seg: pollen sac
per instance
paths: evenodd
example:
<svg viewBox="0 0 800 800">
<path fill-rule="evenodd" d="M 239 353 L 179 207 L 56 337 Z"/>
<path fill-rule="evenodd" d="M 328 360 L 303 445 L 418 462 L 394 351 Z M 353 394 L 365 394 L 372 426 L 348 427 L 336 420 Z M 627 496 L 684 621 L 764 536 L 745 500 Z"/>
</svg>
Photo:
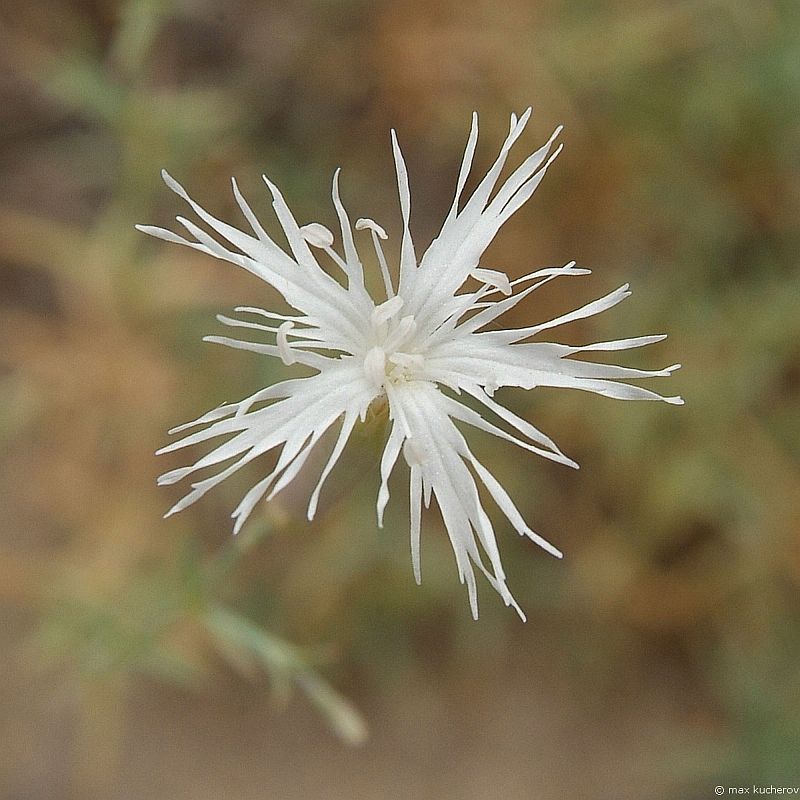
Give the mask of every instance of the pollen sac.
<svg viewBox="0 0 800 800">
<path fill-rule="evenodd" d="M 315 247 L 323 249 L 333 246 L 334 240 L 334 236 L 332 232 L 320 223 L 310 223 L 300 228 L 301 235 L 306 242 Z"/>
<path fill-rule="evenodd" d="M 355 224 L 355 230 L 363 230 L 367 229 L 373 231 L 381 240 L 388 240 L 388 235 L 382 226 L 381 226 L 373 220 L 368 218 L 359 218 Z"/>
</svg>

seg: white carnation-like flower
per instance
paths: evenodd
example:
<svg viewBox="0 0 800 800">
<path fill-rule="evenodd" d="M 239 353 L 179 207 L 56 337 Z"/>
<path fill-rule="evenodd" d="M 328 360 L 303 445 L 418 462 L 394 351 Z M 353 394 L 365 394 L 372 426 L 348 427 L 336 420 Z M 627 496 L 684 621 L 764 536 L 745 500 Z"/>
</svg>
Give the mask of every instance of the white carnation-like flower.
<svg viewBox="0 0 800 800">
<path fill-rule="evenodd" d="M 392 140 L 403 225 L 398 280 L 394 282 L 380 243 L 388 236 L 377 222 L 359 218 L 354 228 L 372 239 L 386 295 L 375 300 L 365 286 L 364 271 L 348 216 L 340 198 L 338 172 L 333 177 L 332 197 L 341 230 L 342 253 L 334 250 L 334 234 L 319 223 L 299 225 L 277 187 L 264 177 L 289 247 L 288 254 L 269 237 L 233 181 L 233 194 L 253 232 L 248 234 L 208 214 L 164 171 L 165 182 L 225 244 L 188 219 L 177 217 L 190 239 L 158 227 L 137 226 L 142 232 L 190 247 L 245 268 L 273 287 L 298 314 L 288 315 L 251 307 L 236 308 L 239 318 L 217 317 L 224 324 L 269 336 L 270 344 L 212 335 L 205 340 L 311 367 L 316 374 L 276 383 L 237 403 L 225 404 L 170 432 L 200 428 L 158 451 L 168 452 L 224 436 L 228 438 L 192 465 L 165 473 L 158 482 L 169 485 L 212 466 L 220 471 L 199 481 L 166 515 L 181 511 L 256 457 L 279 448 L 274 469 L 247 492 L 233 514 L 237 533 L 259 501 L 274 497 L 295 478 L 321 437 L 333 427 L 339 434 L 309 501 L 308 518 L 313 520 L 322 488 L 359 420 L 363 422 L 371 406 L 386 405 L 391 426 L 381 460 L 377 512 L 379 526 L 389 497 L 388 482 L 401 453 L 409 468 L 411 558 L 419 583 L 421 510 L 435 496 L 454 552 L 460 580 L 467 585 L 472 614 L 478 616 L 475 566 L 505 600 L 525 618 L 507 587 L 493 527 L 477 488 L 480 481 L 513 528 L 559 558 L 561 552 L 530 529 L 502 485 L 471 451 L 459 425 L 476 427 L 543 457 L 577 468 L 548 436 L 492 398 L 497 388 L 550 386 L 579 389 L 623 400 L 661 400 L 680 405 L 680 397 L 666 397 L 622 381 L 670 375 L 679 365 L 648 371 L 578 360 L 579 353 L 632 349 L 665 339 L 659 334 L 579 346 L 530 341 L 561 324 L 595 315 L 616 305 L 630 294 L 627 285 L 562 316 L 523 328 L 499 330 L 491 324 L 552 278 L 589 274 L 571 262 L 562 267 L 541 269 L 512 281 L 504 273 L 478 266 L 483 253 L 502 226 L 531 196 L 562 147 L 552 150 L 559 129 L 494 191 L 511 149 L 524 130 L 531 114 L 530 108 L 519 118 L 512 114 L 509 133 L 494 164 L 467 201 L 460 202 L 478 139 L 478 119 L 474 113 L 453 202 L 437 237 L 418 259 L 409 229 L 410 199 L 407 171 L 394 131 Z"/>
</svg>

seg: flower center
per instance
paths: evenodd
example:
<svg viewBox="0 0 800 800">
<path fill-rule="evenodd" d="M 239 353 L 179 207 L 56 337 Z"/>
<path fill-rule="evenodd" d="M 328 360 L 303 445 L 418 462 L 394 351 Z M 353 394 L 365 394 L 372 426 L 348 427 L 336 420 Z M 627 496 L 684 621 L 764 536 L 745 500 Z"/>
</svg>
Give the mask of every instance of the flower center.
<svg viewBox="0 0 800 800">
<path fill-rule="evenodd" d="M 366 352 L 364 359 L 364 370 L 368 381 L 378 389 L 384 388 L 388 382 L 394 384 L 412 379 L 419 376 L 424 366 L 423 356 L 415 352 L 416 348 L 414 341 L 416 330 L 416 323 L 412 315 L 400 316 L 403 301 L 401 297 L 395 296 L 374 309 L 371 319 L 374 345 Z"/>
<path fill-rule="evenodd" d="M 364 369 L 368 380 L 377 388 L 383 388 L 387 382 L 394 384 L 410 380 L 419 376 L 424 366 L 424 358 L 420 355 L 396 351 L 388 355 L 382 347 L 376 346 L 367 351 L 364 361 Z"/>
</svg>

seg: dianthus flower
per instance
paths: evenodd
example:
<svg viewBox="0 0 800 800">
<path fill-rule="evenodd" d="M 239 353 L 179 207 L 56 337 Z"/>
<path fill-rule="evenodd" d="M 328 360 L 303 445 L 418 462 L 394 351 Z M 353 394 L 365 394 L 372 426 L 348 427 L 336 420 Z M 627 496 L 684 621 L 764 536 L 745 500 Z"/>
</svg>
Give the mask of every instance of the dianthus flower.
<svg viewBox="0 0 800 800">
<path fill-rule="evenodd" d="M 393 280 L 381 243 L 388 234 L 372 219 L 358 219 L 354 227 L 372 240 L 386 297 L 375 298 L 368 290 L 350 221 L 340 198 L 338 169 L 333 178 L 332 197 L 341 233 L 341 253 L 334 249 L 334 234 L 319 223 L 299 225 L 276 186 L 264 177 L 289 248 L 288 254 L 265 231 L 233 180 L 233 194 L 253 233 L 246 233 L 210 215 L 165 171 L 162 177 L 219 239 L 186 218 L 176 217 L 191 239 L 157 227 L 137 226 L 141 231 L 236 264 L 269 283 L 298 314 L 289 315 L 252 307 L 237 307 L 238 318 L 217 317 L 223 324 L 269 337 L 269 344 L 214 335 L 204 340 L 303 365 L 315 374 L 276 383 L 241 401 L 223 405 L 170 432 L 200 428 L 158 451 L 164 453 L 224 436 L 228 438 L 193 464 L 161 475 L 159 484 L 172 484 L 208 467 L 219 469 L 196 483 L 166 515 L 181 511 L 256 457 L 277 449 L 275 468 L 247 492 L 233 514 L 237 533 L 262 497 L 269 500 L 293 481 L 324 434 L 334 428 L 336 441 L 309 500 L 308 518 L 313 520 L 322 488 L 357 425 L 365 420 L 369 409 L 385 405 L 391 422 L 381 460 L 376 512 L 380 527 L 389 495 L 389 479 L 401 453 L 409 469 L 411 559 L 419 583 L 421 511 L 435 497 L 454 552 L 460 580 L 467 585 L 472 615 L 478 616 L 476 566 L 505 601 L 525 617 L 507 587 L 493 527 L 477 488 L 480 481 L 513 528 L 558 558 L 563 554 L 529 527 L 502 485 L 470 449 L 459 426 L 472 426 L 553 461 L 577 467 L 547 435 L 493 399 L 497 388 L 546 386 L 579 389 L 622 400 L 661 400 L 680 405 L 680 397 L 665 397 L 625 381 L 670 375 L 680 365 L 649 371 L 585 361 L 573 357 L 584 352 L 608 352 L 641 347 L 664 339 L 661 334 L 576 346 L 530 340 L 557 326 L 603 312 L 629 296 L 628 284 L 567 314 L 522 328 L 497 330 L 492 324 L 538 288 L 557 277 L 589 274 L 571 262 L 561 267 L 541 269 L 511 281 L 503 272 L 480 267 L 480 258 L 504 223 L 530 198 L 561 148 L 552 149 L 560 128 L 495 189 L 511 149 L 530 120 L 530 108 L 521 117 L 511 116 L 510 131 L 493 165 L 466 202 L 461 200 L 478 139 L 478 119 L 474 114 L 453 202 L 438 235 L 418 259 L 409 229 L 410 197 L 407 170 L 394 131 L 392 141 L 403 225 L 397 281 Z"/>
</svg>

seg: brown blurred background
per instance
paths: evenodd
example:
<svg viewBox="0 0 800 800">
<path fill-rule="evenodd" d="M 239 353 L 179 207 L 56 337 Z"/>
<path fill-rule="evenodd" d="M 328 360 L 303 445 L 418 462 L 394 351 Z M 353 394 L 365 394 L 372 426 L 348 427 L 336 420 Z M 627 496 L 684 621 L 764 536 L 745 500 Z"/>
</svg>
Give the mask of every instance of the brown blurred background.
<svg viewBox="0 0 800 800">
<path fill-rule="evenodd" d="M 13 800 L 347 798 L 703 800 L 719 785 L 800 785 L 800 428 L 799 197 L 800 4 L 793 0 L 513 0 L 504 4 L 447 0 L 257 2 L 4 0 L 0 6 L 0 426 L 3 470 L 0 486 L 0 796 Z M 374 527 L 378 434 L 365 432 L 331 479 L 318 520 L 307 525 L 302 512 L 314 471 L 255 517 L 234 542 L 228 516 L 254 476 L 238 475 L 177 518 L 161 519 L 181 487 L 155 488 L 154 476 L 181 462 L 152 456 L 172 426 L 281 377 L 283 366 L 200 342 L 235 304 L 270 305 L 274 293 L 233 266 L 136 234 L 133 223 L 166 224 L 185 208 L 158 179 L 165 166 L 209 209 L 238 224 L 228 178 L 234 174 L 264 220 L 271 218 L 259 175 L 265 170 L 280 186 L 301 221 L 335 222 L 328 196 L 332 171 L 343 166 L 342 191 L 352 216 L 371 216 L 387 227 L 396 256 L 399 225 L 388 130 L 396 126 L 411 174 L 414 230 L 419 250 L 435 232 L 449 204 L 473 108 L 482 114 L 477 171 L 487 168 L 507 128 L 509 112 L 535 106 L 524 156 L 563 121 L 566 149 L 531 202 L 503 231 L 484 263 L 515 275 L 573 258 L 595 274 L 538 292 L 512 321 L 545 319 L 630 281 L 635 295 L 615 311 L 558 332 L 574 343 L 667 331 L 669 340 L 627 359 L 633 366 L 684 363 L 682 372 L 658 389 L 685 395 L 686 407 L 625 403 L 551 389 L 505 395 L 507 403 L 553 436 L 583 466 L 579 473 L 473 436 L 533 526 L 566 552 L 558 563 L 502 525 L 498 533 L 511 588 L 530 617 L 525 626 L 483 585 L 480 622 L 473 623 L 441 524 L 431 513 L 423 535 L 423 586 L 411 574 L 403 476 L 397 474 L 386 529 Z"/>
</svg>

